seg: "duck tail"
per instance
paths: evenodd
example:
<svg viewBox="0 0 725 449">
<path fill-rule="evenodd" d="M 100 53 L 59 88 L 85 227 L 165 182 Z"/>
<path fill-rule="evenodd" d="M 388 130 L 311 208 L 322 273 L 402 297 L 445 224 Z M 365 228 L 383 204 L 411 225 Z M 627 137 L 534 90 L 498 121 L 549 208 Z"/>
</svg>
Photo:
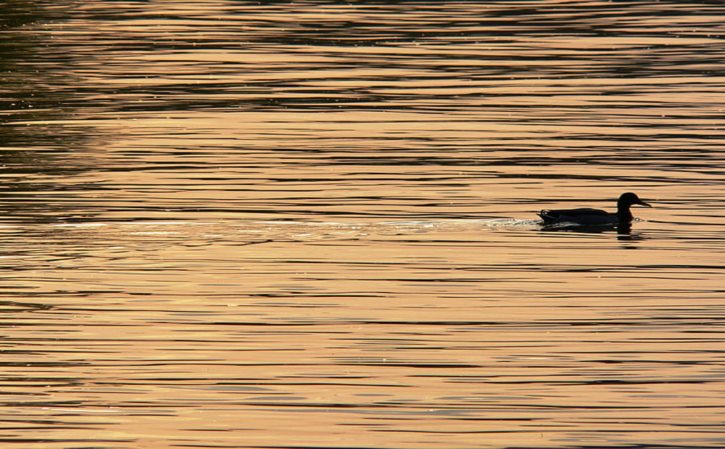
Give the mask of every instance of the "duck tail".
<svg viewBox="0 0 725 449">
<path fill-rule="evenodd" d="M 538 214 L 544 221 L 545 222 L 551 222 L 557 220 L 555 219 L 557 218 L 552 215 L 550 210 L 544 209 L 545 210 L 541 210 Z"/>
</svg>

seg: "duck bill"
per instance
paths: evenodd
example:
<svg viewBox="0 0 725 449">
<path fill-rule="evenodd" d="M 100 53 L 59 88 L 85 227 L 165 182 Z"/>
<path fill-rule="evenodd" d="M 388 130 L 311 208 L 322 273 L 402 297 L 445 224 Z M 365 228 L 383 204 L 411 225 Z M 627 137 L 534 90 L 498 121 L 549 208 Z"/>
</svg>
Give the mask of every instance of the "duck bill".
<svg viewBox="0 0 725 449">
<path fill-rule="evenodd" d="M 636 204 L 646 207 L 652 207 L 652 205 L 641 200 Z"/>
</svg>

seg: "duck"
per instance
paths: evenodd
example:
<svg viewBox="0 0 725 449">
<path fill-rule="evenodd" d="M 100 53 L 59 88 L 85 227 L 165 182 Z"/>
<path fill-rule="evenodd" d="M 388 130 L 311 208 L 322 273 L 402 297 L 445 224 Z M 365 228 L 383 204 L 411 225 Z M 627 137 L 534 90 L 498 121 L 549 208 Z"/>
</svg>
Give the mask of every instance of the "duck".
<svg viewBox="0 0 725 449">
<path fill-rule="evenodd" d="M 626 192 L 621 195 L 617 202 L 617 213 L 611 213 L 600 209 L 586 208 L 549 210 L 541 210 L 538 214 L 541 218 L 545 226 L 552 225 L 587 226 L 606 226 L 628 228 L 634 218 L 630 210 L 630 206 L 637 205 L 645 207 L 652 207 L 650 204 L 642 200 L 634 193 L 630 192 Z"/>
</svg>

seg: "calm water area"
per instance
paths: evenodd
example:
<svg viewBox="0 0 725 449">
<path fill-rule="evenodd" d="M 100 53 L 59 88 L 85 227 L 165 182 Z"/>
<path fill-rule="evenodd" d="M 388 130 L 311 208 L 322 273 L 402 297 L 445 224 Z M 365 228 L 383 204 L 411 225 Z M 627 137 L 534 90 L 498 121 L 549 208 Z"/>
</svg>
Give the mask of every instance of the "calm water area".
<svg viewBox="0 0 725 449">
<path fill-rule="evenodd" d="M 725 448 L 725 4 L 720 1 L 600 1 L 596 0 L 416 1 L 43 1 L 5 0 L 0 9 L 0 447 L 53 449 L 188 448 L 401 449 L 405 448 L 578 449 Z M 654 207 L 632 209 L 637 218 L 629 232 L 543 228 L 536 213 L 543 208 L 593 207 L 614 210 L 618 195 L 633 190 Z"/>
</svg>

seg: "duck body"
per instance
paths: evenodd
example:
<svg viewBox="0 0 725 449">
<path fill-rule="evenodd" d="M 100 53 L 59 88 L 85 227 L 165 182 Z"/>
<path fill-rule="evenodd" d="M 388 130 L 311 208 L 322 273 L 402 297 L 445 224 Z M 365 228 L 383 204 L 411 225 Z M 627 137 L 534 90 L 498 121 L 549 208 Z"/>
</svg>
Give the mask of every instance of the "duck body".
<svg viewBox="0 0 725 449">
<path fill-rule="evenodd" d="M 634 205 L 640 205 L 646 207 L 651 207 L 651 205 L 643 201 L 634 193 L 629 192 L 621 195 L 617 201 L 617 213 L 610 213 L 600 209 L 586 208 L 547 210 L 542 210 L 538 214 L 542 219 L 545 225 L 558 225 L 556 224 L 575 226 L 613 226 L 628 227 L 634 218 L 629 208 Z"/>
<path fill-rule="evenodd" d="M 543 220 L 544 224 L 565 223 L 585 225 L 601 225 L 616 224 L 621 221 L 616 213 L 609 213 L 603 210 L 590 208 L 579 208 L 575 209 L 543 210 L 538 214 Z"/>
</svg>

